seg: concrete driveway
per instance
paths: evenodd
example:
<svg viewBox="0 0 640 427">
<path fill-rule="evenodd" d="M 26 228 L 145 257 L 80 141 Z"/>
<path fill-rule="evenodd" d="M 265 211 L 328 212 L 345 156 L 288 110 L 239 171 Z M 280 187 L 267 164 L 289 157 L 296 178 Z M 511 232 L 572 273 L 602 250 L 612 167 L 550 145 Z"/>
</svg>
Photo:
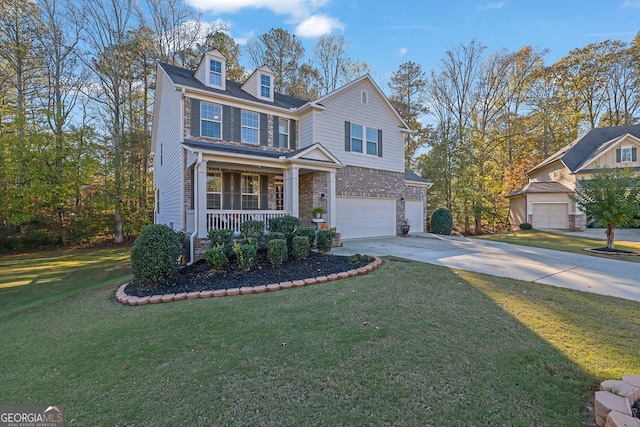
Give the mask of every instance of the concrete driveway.
<svg viewBox="0 0 640 427">
<path fill-rule="evenodd" d="M 392 237 L 344 240 L 344 247 L 332 249 L 335 255 L 349 255 L 357 253 L 381 256 L 394 256 L 447 267 L 518 279 L 633 300 L 640 301 L 640 263 L 635 263 L 523 246 L 459 237 L 435 235 L 426 233 L 417 233 L 408 238 Z"/>
</svg>

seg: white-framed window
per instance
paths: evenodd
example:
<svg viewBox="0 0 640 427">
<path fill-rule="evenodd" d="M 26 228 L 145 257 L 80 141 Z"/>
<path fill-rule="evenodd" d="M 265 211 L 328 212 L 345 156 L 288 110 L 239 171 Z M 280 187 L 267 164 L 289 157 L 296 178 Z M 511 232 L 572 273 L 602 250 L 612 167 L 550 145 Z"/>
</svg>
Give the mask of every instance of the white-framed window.
<svg viewBox="0 0 640 427">
<path fill-rule="evenodd" d="M 366 128 L 366 154 L 377 156 L 378 152 L 378 133 L 377 129 Z"/>
<path fill-rule="evenodd" d="M 241 116 L 241 142 L 245 143 L 258 144 L 259 142 L 259 117 L 258 113 L 251 112 L 247 111 L 242 111 Z"/>
<path fill-rule="evenodd" d="M 222 191 L 222 176 L 221 172 L 209 170 L 207 170 L 207 180 L 206 184 L 207 202 L 207 209 L 221 209 Z"/>
<path fill-rule="evenodd" d="M 631 162 L 632 160 L 632 147 L 621 147 L 621 162 Z"/>
<path fill-rule="evenodd" d="M 259 209 L 260 189 L 260 176 L 252 174 L 242 174 L 241 183 L 241 197 L 242 209 Z"/>
<path fill-rule="evenodd" d="M 283 177 L 276 177 L 275 180 L 275 194 L 276 210 L 284 210 L 284 182 Z"/>
<path fill-rule="evenodd" d="M 221 106 L 214 104 L 210 104 L 202 102 L 201 105 L 201 136 L 206 137 L 221 138 Z"/>
<path fill-rule="evenodd" d="M 351 126 L 351 151 L 361 153 L 363 152 L 363 146 L 364 126 L 352 123 Z"/>
<path fill-rule="evenodd" d="M 263 98 L 271 98 L 271 77 L 266 75 L 261 75 L 261 80 L 260 93 Z"/>
<path fill-rule="evenodd" d="M 217 86 L 222 86 L 222 62 L 215 60 L 211 59 L 209 63 L 209 84 Z"/>
<path fill-rule="evenodd" d="M 277 146 L 283 148 L 289 148 L 289 120 L 287 119 L 280 118 L 279 121 L 278 137 Z"/>
</svg>

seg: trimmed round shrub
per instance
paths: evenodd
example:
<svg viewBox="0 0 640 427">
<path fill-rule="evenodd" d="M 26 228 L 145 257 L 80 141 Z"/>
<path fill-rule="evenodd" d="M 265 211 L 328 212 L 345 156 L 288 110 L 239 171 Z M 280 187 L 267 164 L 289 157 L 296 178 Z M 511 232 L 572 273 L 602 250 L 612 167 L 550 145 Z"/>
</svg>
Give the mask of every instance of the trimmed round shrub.
<svg viewBox="0 0 640 427">
<path fill-rule="evenodd" d="M 294 236 L 292 243 L 292 253 L 293 257 L 297 260 L 302 260 L 308 258 L 310 249 L 309 238 L 306 236 L 298 235 L 300 236 Z"/>
<path fill-rule="evenodd" d="M 438 208 L 432 213 L 431 220 L 431 229 L 432 233 L 436 234 L 449 235 L 452 233 L 453 225 L 453 220 L 451 212 L 445 208 Z"/>
<path fill-rule="evenodd" d="M 531 223 L 521 223 L 519 226 L 520 229 L 523 230 L 531 230 L 533 228 Z"/>
<path fill-rule="evenodd" d="M 282 239 L 272 239 L 268 241 L 267 248 L 267 259 L 269 263 L 275 266 L 279 265 L 286 261 L 288 256 L 287 245 L 286 241 L 283 237 Z"/>
<path fill-rule="evenodd" d="M 167 226 L 163 224 L 152 224 L 145 227 L 142 231 L 140 235 L 135 241 L 131 251 L 131 268 L 135 279 L 141 282 L 149 285 L 159 283 L 164 277 L 173 273 L 178 265 L 179 259 L 182 253 L 182 243 L 177 233 Z"/>
<path fill-rule="evenodd" d="M 269 224 L 269 230 L 272 232 L 280 232 L 286 235 L 291 235 L 295 232 L 296 227 L 300 225 L 301 221 L 299 218 L 290 215 L 286 215 L 282 217 L 271 218 L 268 220 Z"/>
<path fill-rule="evenodd" d="M 316 245 L 317 249 L 320 254 L 327 254 L 331 251 L 333 238 L 334 236 L 334 232 L 330 230 L 326 229 L 322 229 L 317 232 L 316 241 Z"/>
<path fill-rule="evenodd" d="M 209 241 L 209 248 L 224 247 L 227 255 L 230 254 L 232 245 L 234 240 L 234 234 L 233 230 L 227 229 L 216 229 L 209 231 L 208 235 Z"/>
<path fill-rule="evenodd" d="M 278 232 L 270 232 L 267 236 L 267 240 L 268 242 L 272 240 L 285 240 L 285 244 L 286 242 L 286 237 L 284 233 Z"/>
<path fill-rule="evenodd" d="M 236 256 L 236 260 L 239 268 L 243 271 L 249 271 L 254 264 L 256 258 L 257 252 L 257 246 L 244 244 L 242 245 L 235 243 L 233 247 L 234 252 Z"/>
<path fill-rule="evenodd" d="M 314 247 L 316 238 L 316 229 L 313 227 L 300 227 L 296 229 L 295 234 L 297 236 L 305 236 L 308 238 L 309 242 L 309 248 Z"/>
<path fill-rule="evenodd" d="M 218 246 L 218 247 L 206 249 L 204 252 L 204 257 L 206 262 L 216 270 L 222 270 L 228 265 L 229 261 L 226 250 L 225 250 L 224 246 Z"/>
<path fill-rule="evenodd" d="M 263 221 L 257 220 L 250 220 L 240 223 L 240 231 L 244 238 L 254 239 L 259 243 L 264 233 L 264 225 Z"/>
</svg>

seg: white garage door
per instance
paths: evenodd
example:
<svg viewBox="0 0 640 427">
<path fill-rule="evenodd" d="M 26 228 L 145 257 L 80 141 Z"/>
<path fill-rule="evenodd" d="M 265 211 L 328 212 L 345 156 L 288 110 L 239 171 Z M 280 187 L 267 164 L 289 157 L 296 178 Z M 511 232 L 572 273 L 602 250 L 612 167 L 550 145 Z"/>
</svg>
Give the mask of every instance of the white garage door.
<svg viewBox="0 0 640 427">
<path fill-rule="evenodd" d="M 342 238 L 359 238 L 364 237 L 387 236 L 396 234 L 396 199 L 363 198 L 358 198 L 338 197 L 336 207 L 337 214 L 336 223 L 337 231 L 342 233 Z"/>
<path fill-rule="evenodd" d="M 406 200 L 405 211 L 406 217 L 409 221 L 410 227 L 411 232 L 424 232 L 424 209 L 422 200 Z"/>
<path fill-rule="evenodd" d="M 535 203 L 533 206 L 533 227 L 537 229 L 564 229 L 568 228 L 568 204 L 564 203 Z"/>
</svg>

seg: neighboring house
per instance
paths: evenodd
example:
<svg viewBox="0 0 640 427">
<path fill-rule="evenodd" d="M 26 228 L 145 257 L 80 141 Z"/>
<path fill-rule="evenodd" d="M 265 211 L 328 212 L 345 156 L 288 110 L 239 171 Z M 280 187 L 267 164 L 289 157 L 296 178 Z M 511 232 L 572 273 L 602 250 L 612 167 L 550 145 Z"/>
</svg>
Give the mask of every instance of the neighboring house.
<svg viewBox="0 0 640 427">
<path fill-rule="evenodd" d="M 581 179 L 589 179 L 594 170 L 604 167 L 617 168 L 629 167 L 639 171 L 638 150 L 640 146 L 640 124 L 592 129 L 542 162 L 527 173 L 529 181 L 526 186 L 508 195 L 510 201 L 509 218 L 512 229 L 517 228 L 521 223 L 528 222 L 538 229 L 565 229 L 580 230 L 586 227 L 586 216 L 569 196 L 574 194 L 577 182 Z"/>
<path fill-rule="evenodd" d="M 300 217 L 305 225 L 314 225 L 310 210 L 317 205 L 326 208 L 325 224 L 336 229 L 345 238 L 395 235 L 404 217 L 410 217 L 413 231 L 423 231 L 426 223 L 427 190 L 432 184 L 404 168 L 404 139 L 409 129 L 371 77 L 366 75 L 319 99 L 309 102 L 273 92 L 275 74 L 267 65 L 256 69 L 243 85 L 225 79 L 225 56 L 214 50 L 204 55 L 197 69 L 193 71 L 162 63 L 158 65 L 151 152 L 154 157 L 155 221 L 186 232 L 191 238 L 195 257 L 199 258 L 209 230 L 217 228 L 231 228 L 238 233 L 240 223 L 250 219 L 263 220 L 267 226 L 268 219 L 288 214 Z"/>
</svg>

